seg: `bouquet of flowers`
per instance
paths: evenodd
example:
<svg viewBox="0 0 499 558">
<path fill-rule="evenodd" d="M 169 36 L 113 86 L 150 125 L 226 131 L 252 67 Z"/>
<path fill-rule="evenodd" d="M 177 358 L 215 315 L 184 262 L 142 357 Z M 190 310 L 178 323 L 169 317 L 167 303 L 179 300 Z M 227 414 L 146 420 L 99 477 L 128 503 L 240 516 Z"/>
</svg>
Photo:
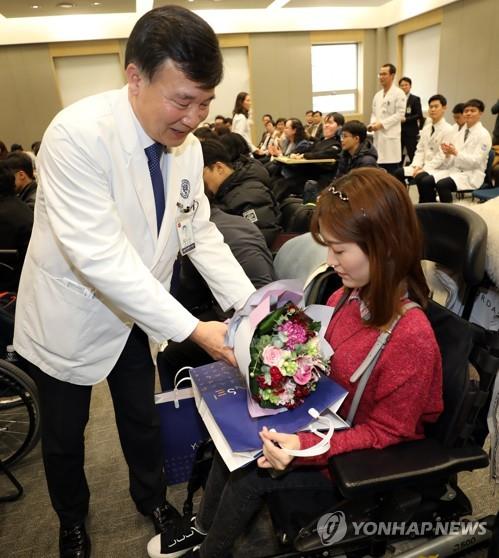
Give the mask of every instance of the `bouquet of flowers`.
<svg viewBox="0 0 499 558">
<path fill-rule="evenodd" d="M 333 308 L 320 305 L 311 305 L 304 309 L 299 306 L 303 298 L 302 285 L 295 281 L 280 280 L 261 288 L 250 297 L 244 308 L 235 314 L 229 324 L 227 344 L 233 347 L 239 369 L 245 379 L 248 390 L 248 409 L 251 417 L 255 418 L 287 411 L 295 408 L 302 404 L 305 398 L 316 389 L 321 373 L 329 374 L 329 361 L 333 350 L 324 338 L 325 332 L 330 321 Z"/>
<path fill-rule="evenodd" d="M 272 312 L 258 325 L 250 345 L 251 362 L 249 368 L 249 387 L 253 398 L 262 408 L 283 408 L 292 409 L 302 404 L 305 398 L 315 389 L 321 373 L 329 374 L 329 363 L 320 353 L 319 340 L 320 322 L 313 320 L 291 301 Z"/>
</svg>

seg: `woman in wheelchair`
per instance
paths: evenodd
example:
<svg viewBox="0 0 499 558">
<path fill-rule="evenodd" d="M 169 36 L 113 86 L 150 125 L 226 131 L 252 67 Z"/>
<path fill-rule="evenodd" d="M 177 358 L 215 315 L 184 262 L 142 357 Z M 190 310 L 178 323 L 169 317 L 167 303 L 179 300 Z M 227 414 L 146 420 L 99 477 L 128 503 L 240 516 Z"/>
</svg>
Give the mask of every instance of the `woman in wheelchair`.
<svg viewBox="0 0 499 558">
<path fill-rule="evenodd" d="M 421 267 L 422 241 L 414 208 L 404 187 L 394 178 L 379 169 L 360 169 L 352 172 L 324 190 L 320 197 L 312 222 L 312 235 L 317 242 L 328 247 L 328 261 L 342 280 L 343 288 L 333 294 L 326 303 L 336 308 L 325 336 L 334 350 L 331 362 L 331 377 L 349 391 L 340 411 L 344 418 L 348 416 L 358 383 L 352 377 L 383 331 L 393 327 L 393 332 L 373 369 L 359 403 L 351 428 L 334 433 L 329 452 L 317 457 L 291 457 L 285 449 L 306 449 L 320 440 L 312 433 L 287 434 L 262 430 L 263 456 L 255 463 L 230 474 L 219 456 L 215 457 L 198 515 L 165 534 L 153 538 L 148 545 L 149 557 L 199 556 L 212 558 L 228 556 L 236 540 L 265 501 L 278 491 L 302 492 L 299 504 L 313 494 L 314 509 L 309 518 L 319 516 L 335 503 L 334 481 L 329 476 L 327 464 L 329 456 L 366 448 L 382 448 L 405 441 L 424 438 L 424 423 L 435 422 L 443 409 L 441 356 L 432 328 L 422 309 L 427 302 L 428 290 Z"/>
</svg>

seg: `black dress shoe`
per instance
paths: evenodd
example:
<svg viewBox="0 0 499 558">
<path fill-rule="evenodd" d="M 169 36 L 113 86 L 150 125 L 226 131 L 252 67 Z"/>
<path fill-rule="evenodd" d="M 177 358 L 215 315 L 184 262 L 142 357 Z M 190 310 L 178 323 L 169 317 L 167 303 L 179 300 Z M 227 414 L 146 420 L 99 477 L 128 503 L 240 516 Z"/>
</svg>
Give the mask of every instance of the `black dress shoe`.
<svg viewBox="0 0 499 558">
<path fill-rule="evenodd" d="M 91 550 L 90 538 L 89 538 L 83 523 L 81 523 L 68 528 L 60 527 L 59 544 L 60 558 L 89 558 Z"/>
<path fill-rule="evenodd" d="M 157 507 L 148 514 L 152 521 L 153 522 L 156 534 L 164 533 L 167 529 L 173 522 L 173 521 L 181 519 L 181 515 L 179 513 L 172 505 L 167 502 Z"/>
</svg>

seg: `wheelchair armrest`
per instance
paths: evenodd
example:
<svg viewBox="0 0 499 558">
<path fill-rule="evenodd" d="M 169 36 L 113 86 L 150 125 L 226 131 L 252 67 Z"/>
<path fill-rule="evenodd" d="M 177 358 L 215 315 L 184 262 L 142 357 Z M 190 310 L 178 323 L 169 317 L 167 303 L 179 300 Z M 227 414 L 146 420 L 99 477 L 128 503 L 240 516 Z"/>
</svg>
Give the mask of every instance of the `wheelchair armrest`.
<svg viewBox="0 0 499 558">
<path fill-rule="evenodd" d="M 424 481 L 439 478 L 463 471 L 487 467 L 489 462 L 487 454 L 481 447 L 473 446 L 458 448 L 446 448 L 436 439 L 426 439 L 398 444 L 381 450 L 371 449 L 355 451 L 335 456 L 329 460 L 330 470 L 341 493 L 347 498 L 362 496 Z"/>
</svg>

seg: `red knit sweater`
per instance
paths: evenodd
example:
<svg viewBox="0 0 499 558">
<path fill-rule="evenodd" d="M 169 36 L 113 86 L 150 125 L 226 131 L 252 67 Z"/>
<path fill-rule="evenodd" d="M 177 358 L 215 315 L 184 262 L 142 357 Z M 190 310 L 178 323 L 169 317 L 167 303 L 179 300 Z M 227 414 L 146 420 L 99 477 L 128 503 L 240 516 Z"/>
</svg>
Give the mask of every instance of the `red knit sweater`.
<svg viewBox="0 0 499 558">
<path fill-rule="evenodd" d="M 405 441 L 424 438 L 424 423 L 436 421 L 443 409 L 441 355 L 429 321 L 422 310 L 415 308 L 406 312 L 397 324 L 372 373 L 359 404 L 352 428 L 334 432 L 329 452 L 313 458 L 296 458 L 291 466 L 312 465 L 326 466 L 329 457 L 349 451 L 370 448 L 382 448 Z M 347 416 L 358 381 L 353 384 L 348 380 L 369 352 L 380 334 L 378 330 L 365 326 L 361 318 L 359 300 L 349 299 L 333 318 L 325 336 L 335 351 L 331 361 L 331 377 L 349 391 L 340 411 L 341 416 Z M 318 436 L 308 432 L 299 433 L 302 450 L 319 442 Z M 326 304 L 334 306 L 342 295 L 341 290 L 333 294 Z"/>
</svg>

